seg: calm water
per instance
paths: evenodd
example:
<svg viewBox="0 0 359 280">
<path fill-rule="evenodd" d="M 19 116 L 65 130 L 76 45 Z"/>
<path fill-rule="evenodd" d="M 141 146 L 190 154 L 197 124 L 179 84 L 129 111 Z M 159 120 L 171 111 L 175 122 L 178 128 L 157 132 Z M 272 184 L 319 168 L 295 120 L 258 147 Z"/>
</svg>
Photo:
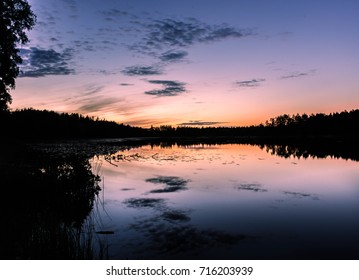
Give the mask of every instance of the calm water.
<svg viewBox="0 0 359 280">
<path fill-rule="evenodd" d="M 92 141 L 3 146 L 0 155 L 0 174 L 3 200 L 12 203 L 1 203 L 0 258 L 5 259 L 224 259 L 359 259 L 359 153 L 357 148 L 337 143 L 332 147 L 327 143 L 306 146 L 302 143 L 300 148 L 286 145 L 202 144 L 141 144 L 136 140 L 131 145 L 120 140 L 97 142 Z"/>
<path fill-rule="evenodd" d="M 300 259 L 336 259 L 359 258 L 359 163 L 349 160 L 326 158 L 297 158 L 293 156 L 280 157 L 269 153 L 257 146 L 236 144 L 224 145 L 199 145 L 162 147 L 149 145 L 114 153 L 110 156 L 95 156 L 90 160 L 93 170 L 101 176 L 99 200 L 92 214 L 95 222 L 95 229 L 102 243 L 106 245 L 107 257 L 111 259 Z"/>
</svg>

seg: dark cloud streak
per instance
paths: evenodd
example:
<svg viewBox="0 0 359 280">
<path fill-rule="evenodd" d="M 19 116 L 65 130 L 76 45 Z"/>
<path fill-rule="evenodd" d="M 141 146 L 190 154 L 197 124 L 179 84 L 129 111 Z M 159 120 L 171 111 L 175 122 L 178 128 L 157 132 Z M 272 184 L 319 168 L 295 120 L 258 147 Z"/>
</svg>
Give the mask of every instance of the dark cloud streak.
<svg viewBox="0 0 359 280">
<path fill-rule="evenodd" d="M 315 73 L 315 70 L 309 70 L 311 71 L 303 72 L 293 72 L 287 75 L 282 76 L 280 79 L 288 79 L 299 78 L 307 76 L 312 75 Z"/>
<path fill-rule="evenodd" d="M 197 120 L 191 120 L 188 122 L 186 122 L 178 124 L 176 125 L 183 126 L 208 126 L 222 124 L 226 123 L 224 122 L 213 122 Z"/>
<path fill-rule="evenodd" d="M 158 66 L 154 65 L 155 66 L 142 66 L 136 65 L 138 66 L 130 66 L 121 71 L 122 73 L 128 76 L 142 76 L 155 75 L 159 75 L 163 73 L 162 69 Z"/>
<path fill-rule="evenodd" d="M 154 90 L 146 91 L 145 94 L 159 96 L 157 97 L 166 96 L 176 96 L 182 93 L 186 92 L 185 85 L 185 83 L 176 81 L 168 80 L 149 80 L 148 82 L 152 84 L 156 84 L 161 85 L 165 88 L 162 89 L 158 89 Z"/>
<path fill-rule="evenodd" d="M 189 54 L 185 51 L 181 51 L 171 50 L 166 52 L 165 52 L 160 55 L 159 58 L 161 60 L 164 62 L 177 62 L 182 60 Z"/>
<path fill-rule="evenodd" d="M 260 86 L 262 82 L 267 81 L 264 79 L 251 79 L 253 80 L 236 81 L 235 83 L 238 87 L 245 88 L 252 88 Z"/>
</svg>

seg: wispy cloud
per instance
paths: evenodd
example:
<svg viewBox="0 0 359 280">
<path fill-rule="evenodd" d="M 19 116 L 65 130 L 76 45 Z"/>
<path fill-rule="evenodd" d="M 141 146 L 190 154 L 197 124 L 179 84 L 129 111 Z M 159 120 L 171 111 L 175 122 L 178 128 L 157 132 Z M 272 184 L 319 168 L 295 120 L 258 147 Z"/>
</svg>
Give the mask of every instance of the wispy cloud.
<svg viewBox="0 0 359 280">
<path fill-rule="evenodd" d="M 82 105 L 75 111 L 77 111 L 84 114 L 93 113 L 95 113 L 103 110 L 106 107 L 111 106 L 115 103 L 120 101 L 119 100 L 115 98 L 110 98 L 102 97 L 96 96 L 98 97 L 91 98 L 84 100 L 81 101 Z"/>
<path fill-rule="evenodd" d="M 182 126 L 209 126 L 223 124 L 226 122 L 216 122 L 210 121 L 194 120 L 190 120 L 189 122 L 185 122 L 177 124 L 177 125 Z"/>
<path fill-rule="evenodd" d="M 159 75 L 163 73 L 163 71 L 160 66 L 155 65 L 149 66 L 144 66 L 139 65 L 135 66 L 129 66 L 127 67 L 123 70 L 121 72 L 126 75 L 131 76 L 144 76 L 155 75 Z"/>
<path fill-rule="evenodd" d="M 242 88 L 252 88 L 260 86 L 264 81 L 267 81 L 264 79 L 251 79 L 253 80 L 249 80 L 237 81 L 236 80 L 235 85 Z"/>
<path fill-rule="evenodd" d="M 85 96 L 96 94 L 100 92 L 104 89 L 104 86 L 95 85 L 91 84 L 92 85 L 87 85 L 83 93 L 81 94 Z"/>
<path fill-rule="evenodd" d="M 76 11 L 77 9 L 77 4 L 75 0 L 63 0 L 68 6 L 70 9 Z"/>
<path fill-rule="evenodd" d="M 47 76 L 50 75 L 67 75 L 76 73 L 69 65 L 69 63 L 73 57 L 72 53 L 72 49 L 66 49 L 62 52 L 58 52 L 52 49 L 29 48 L 31 49 L 22 49 L 21 54 L 23 58 L 23 62 L 21 66 L 21 72 L 20 77 L 34 77 L 34 78 Z"/>
<path fill-rule="evenodd" d="M 152 84 L 156 84 L 161 85 L 164 87 L 162 89 L 158 89 L 147 91 L 146 90 L 145 94 L 159 96 L 176 96 L 182 93 L 186 92 L 185 86 L 186 84 L 185 83 L 171 80 L 149 80 L 148 82 Z"/>
<path fill-rule="evenodd" d="M 133 119 L 128 121 L 127 123 L 132 126 L 150 127 L 151 126 L 159 126 L 163 124 L 164 123 L 170 123 L 174 121 L 173 119 L 167 118 L 152 118 L 149 116 L 145 117 L 137 117 Z"/>
<path fill-rule="evenodd" d="M 315 70 L 310 70 L 306 72 L 292 72 L 289 74 L 283 76 L 282 75 L 280 79 L 288 79 L 299 78 L 312 75 L 317 71 Z"/>
<path fill-rule="evenodd" d="M 106 10 L 100 12 L 105 18 L 105 19 L 109 21 L 113 21 L 121 17 L 128 16 L 129 14 L 128 12 L 124 11 L 115 8 Z"/>
<path fill-rule="evenodd" d="M 177 62 L 183 60 L 188 54 L 189 53 L 185 51 L 175 50 L 172 50 L 165 52 L 160 55 L 159 58 L 161 60 L 164 62 Z"/>
</svg>

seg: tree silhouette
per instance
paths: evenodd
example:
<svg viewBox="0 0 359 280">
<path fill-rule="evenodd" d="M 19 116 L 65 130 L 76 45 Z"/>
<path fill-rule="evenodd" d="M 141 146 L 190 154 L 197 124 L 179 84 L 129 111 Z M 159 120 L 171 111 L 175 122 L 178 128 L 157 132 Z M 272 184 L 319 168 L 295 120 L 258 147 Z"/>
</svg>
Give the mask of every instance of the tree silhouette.
<svg viewBox="0 0 359 280">
<path fill-rule="evenodd" d="M 19 54 L 18 44 L 24 44 L 28 42 L 28 38 L 25 31 L 30 29 L 35 25 L 36 17 L 33 13 L 29 4 L 24 0 L 0 0 L 0 111 L 8 110 L 8 105 L 12 100 L 9 91 L 15 88 L 15 79 L 19 73 L 19 65 L 22 61 L 22 60 Z"/>
</svg>

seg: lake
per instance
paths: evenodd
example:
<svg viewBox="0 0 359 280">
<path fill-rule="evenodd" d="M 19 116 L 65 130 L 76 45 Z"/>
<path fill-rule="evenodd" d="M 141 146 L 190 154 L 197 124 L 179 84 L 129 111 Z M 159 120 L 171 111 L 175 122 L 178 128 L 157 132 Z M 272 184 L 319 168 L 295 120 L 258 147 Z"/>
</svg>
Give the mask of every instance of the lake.
<svg viewBox="0 0 359 280">
<path fill-rule="evenodd" d="M 285 158 L 270 154 L 258 146 L 238 144 L 216 145 L 197 144 L 197 145 L 161 147 L 148 145 L 116 153 L 106 160 L 103 156 L 94 158 L 91 162 L 93 166 L 101 165 L 100 172 L 102 180 L 103 210 L 98 213 L 102 219 L 98 230 L 114 232 L 107 237 L 109 257 L 114 259 L 181 258 L 217 259 L 268 258 L 346 258 L 357 257 L 359 246 L 359 170 L 357 162 L 343 159 L 296 158 L 292 156 Z"/>
<path fill-rule="evenodd" d="M 2 160 L 2 175 L 7 183 L 22 190 L 10 191 L 8 185 L 6 197 L 11 198 L 15 205 L 10 210 L 5 208 L 5 231 L 7 244 L 15 243 L 2 253 L 2 258 L 42 258 L 57 259 L 84 258 L 133 259 L 359 259 L 359 164 L 355 158 L 310 153 L 304 149 L 295 149 L 285 145 L 167 143 L 127 145 L 120 142 L 112 141 L 101 143 L 65 143 L 32 145 L 32 156 L 12 162 Z M 4 168 L 10 164 L 26 170 L 26 176 L 15 173 L 14 168 Z M 25 190 L 21 179 L 26 180 L 27 189 L 37 190 L 29 192 Z M 65 245 L 72 248 L 56 254 Z"/>
</svg>

